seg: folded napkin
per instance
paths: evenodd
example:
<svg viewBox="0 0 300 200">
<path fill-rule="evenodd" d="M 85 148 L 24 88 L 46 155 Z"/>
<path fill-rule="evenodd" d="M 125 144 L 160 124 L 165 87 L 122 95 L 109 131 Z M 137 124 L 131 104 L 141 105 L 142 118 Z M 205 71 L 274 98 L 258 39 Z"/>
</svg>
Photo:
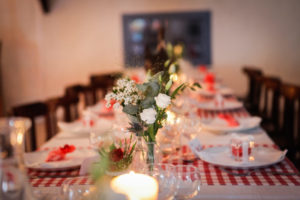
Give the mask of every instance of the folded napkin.
<svg viewBox="0 0 300 200">
<path fill-rule="evenodd" d="M 217 94 L 216 96 L 215 94 L 214 103 L 216 107 L 224 107 L 225 101 L 222 95 L 221 94 Z"/>
<path fill-rule="evenodd" d="M 66 144 L 62 147 L 60 147 L 57 149 L 50 151 L 45 161 L 47 162 L 60 161 L 65 159 L 66 158 L 66 154 L 70 153 L 74 151 L 75 151 L 76 147 L 74 145 L 70 145 Z"/>
<path fill-rule="evenodd" d="M 84 159 L 81 165 L 79 175 L 82 176 L 84 175 L 88 175 L 91 169 L 92 164 L 99 161 L 100 158 L 98 154 L 97 156 L 91 157 Z"/>
<path fill-rule="evenodd" d="M 239 126 L 240 125 L 238 121 L 232 116 L 227 114 L 223 114 L 221 113 L 217 116 L 220 118 L 226 121 L 228 125 L 228 126 L 233 127 Z"/>
<path fill-rule="evenodd" d="M 212 73 L 207 73 L 204 78 L 204 82 L 206 83 L 210 83 L 211 84 L 215 83 L 215 75 Z"/>
</svg>

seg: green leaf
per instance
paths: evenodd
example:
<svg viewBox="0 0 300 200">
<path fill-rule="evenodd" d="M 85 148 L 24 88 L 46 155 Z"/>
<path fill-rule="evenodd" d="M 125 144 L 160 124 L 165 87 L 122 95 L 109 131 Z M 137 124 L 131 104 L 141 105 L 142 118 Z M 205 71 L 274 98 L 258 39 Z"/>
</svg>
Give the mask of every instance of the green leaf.
<svg viewBox="0 0 300 200">
<path fill-rule="evenodd" d="M 200 88 L 201 88 L 201 85 L 197 82 L 196 82 L 192 85 L 197 87 Z"/>
<path fill-rule="evenodd" d="M 132 105 L 128 104 L 130 105 L 125 105 L 123 108 L 123 112 L 128 113 L 126 114 L 134 115 L 138 113 L 138 106 L 136 105 Z"/>
<path fill-rule="evenodd" d="M 137 117 L 136 117 L 132 115 L 127 115 L 127 116 L 132 123 L 140 123 Z"/>
<path fill-rule="evenodd" d="M 169 59 L 164 63 L 164 67 L 168 67 L 170 63 L 170 59 Z"/>
<path fill-rule="evenodd" d="M 165 72 L 161 71 L 152 76 L 149 80 L 149 82 L 154 81 L 159 82 L 159 78 L 161 75 L 162 77 L 164 73 Z"/>
<path fill-rule="evenodd" d="M 185 85 L 185 83 L 183 83 L 179 86 L 172 92 L 171 97 L 173 100 L 177 94 Z"/>
<path fill-rule="evenodd" d="M 170 80 L 168 81 L 165 88 L 167 92 L 168 92 L 171 87 L 173 83 L 172 79 L 168 79 Z"/>
<path fill-rule="evenodd" d="M 148 87 L 145 94 L 147 97 L 154 97 L 158 95 L 160 88 L 160 87 L 159 83 L 155 81 L 152 81 L 148 83 Z"/>
<path fill-rule="evenodd" d="M 154 105 L 155 101 L 153 97 L 146 97 L 141 103 L 142 108 L 144 109 L 152 107 Z"/>
<path fill-rule="evenodd" d="M 169 58 L 171 58 L 173 55 L 173 47 L 171 43 L 169 41 L 166 46 L 166 50 Z"/>
<path fill-rule="evenodd" d="M 148 86 L 146 85 L 148 84 L 143 83 L 145 84 L 138 84 L 136 85 L 139 91 L 142 91 L 140 92 L 145 93 L 145 91 L 146 91 Z"/>
</svg>

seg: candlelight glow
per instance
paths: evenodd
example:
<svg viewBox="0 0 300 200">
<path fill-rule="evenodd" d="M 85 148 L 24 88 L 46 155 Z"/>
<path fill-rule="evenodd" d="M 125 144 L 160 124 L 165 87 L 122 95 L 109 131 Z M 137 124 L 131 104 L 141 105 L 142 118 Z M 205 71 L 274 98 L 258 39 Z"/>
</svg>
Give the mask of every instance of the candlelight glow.
<svg viewBox="0 0 300 200">
<path fill-rule="evenodd" d="M 175 122 L 175 117 L 176 119 L 175 113 L 174 113 L 170 111 L 166 111 L 167 115 L 167 122 L 168 124 L 172 124 L 172 126 Z"/>
<path fill-rule="evenodd" d="M 158 185 L 157 181 L 153 178 L 147 175 L 135 173 L 131 171 L 129 174 L 124 174 L 114 178 L 110 183 L 112 190 L 119 193 L 124 194 L 131 200 L 155 200 L 157 199 L 158 191 Z"/>
</svg>

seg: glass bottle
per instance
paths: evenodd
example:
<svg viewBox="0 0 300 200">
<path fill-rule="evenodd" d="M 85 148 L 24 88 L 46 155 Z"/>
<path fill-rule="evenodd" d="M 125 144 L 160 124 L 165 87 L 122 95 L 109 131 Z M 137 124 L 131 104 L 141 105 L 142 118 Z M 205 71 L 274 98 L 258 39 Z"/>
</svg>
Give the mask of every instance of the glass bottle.
<svg viewBox="0 0 300 200">
<path fill-rule="evenodd" d="M 26 172 L 23 161 L 24 145 L 23 140 L 26 130 L 28 130 L 31 125 L 30 120 L 25 118 L 2 118 L 0 121 L 0 199 L 11 200 L 28 200 L 35 199 L 32 193 L 31 187 L 26 176 Z"/>
</svg>

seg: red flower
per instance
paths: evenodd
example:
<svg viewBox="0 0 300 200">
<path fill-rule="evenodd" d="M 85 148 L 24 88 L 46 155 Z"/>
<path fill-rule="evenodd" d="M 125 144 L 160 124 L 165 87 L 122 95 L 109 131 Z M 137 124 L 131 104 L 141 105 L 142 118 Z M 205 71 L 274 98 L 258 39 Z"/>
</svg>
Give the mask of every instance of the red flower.
<svg viewBox="0 0 300 200">
<path fill-rule="evenodd" d="M 112 111 L 113 107 L 114 104 L 118 102 L 114 99 L 110 99 L 112 100 L 110 102 L 111 106 L 107 108 L 108 107 L 105 107 L 107 111 Z"/>
<path fill-rule="evenodd" d="M 109 157 L 111 161 L 116 162 L 117 162 L 123 159 L 124 154 L 122 149 L 120 148 L 118 148 L 113 150 L 109 153 Z"/>
</svg>

